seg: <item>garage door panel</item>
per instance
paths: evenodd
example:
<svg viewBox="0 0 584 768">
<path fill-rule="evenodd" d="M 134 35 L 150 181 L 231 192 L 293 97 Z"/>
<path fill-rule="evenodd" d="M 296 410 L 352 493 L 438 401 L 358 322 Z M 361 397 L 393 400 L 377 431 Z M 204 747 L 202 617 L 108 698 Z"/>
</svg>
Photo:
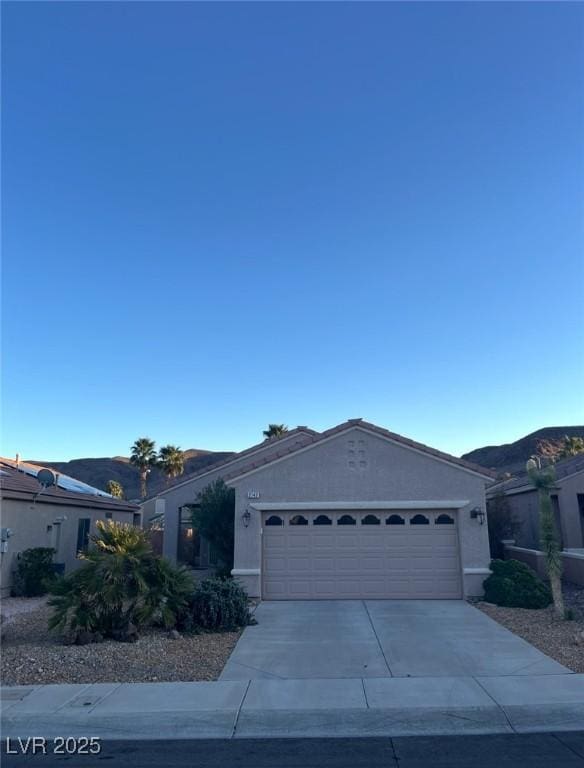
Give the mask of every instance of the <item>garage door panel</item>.
<svg viewBox="0 0 584 768">
<path fill-rule="evenodd" d="M 361 525 L 367 512 L 350 513 L 357 525 L 337 525 L 337 520 L 344 513 L 327 513 L 332 525 L 314 525 L 315 513 L 304 514 L 309 523 L 305 526 L 290 525 L 289 521 L 296 513 L 283 513 L 284 526 L 264 528 L 263 545 L 263 595 L 265 599 L 281 599 L 421 598 L 461 598 L 461 581 L 456 523 L 447 526 L 434 523 L 439 513 L 424 512 L 428 525 L 412 525 L 410 521 L 418 512 L 400 510 L 399 515 L 406 523 L 402 525 L 386 525 L 387 515 L 374 514 L 381 521 L 379 525 Z"/>
<path fill-rule="evenodd" d="M 313 547 L 318 548 L 334 547 L 336 543 L 334 533 L 332 532 L 321 533 L 320 531 L 313 531 L 312 534 L 311 539 Z"/>
<path fill-rule="evenodd" d="M 336 580 L 336 590 L 345 596 L 345 600 L 352 598 L 356 599 L 361 597 L 361 584 L 352 579 L 350 580 L 346 580 L 341 578 Z"/>
<path fill-rule="evenodd" d="M 286 541 L 285 546 L 288 550 L 301 551 L 306 551 L 311 549 L 311 539 L 309 535 L 295 536 L 297 535 L 290 535 Z"/>
</svg>

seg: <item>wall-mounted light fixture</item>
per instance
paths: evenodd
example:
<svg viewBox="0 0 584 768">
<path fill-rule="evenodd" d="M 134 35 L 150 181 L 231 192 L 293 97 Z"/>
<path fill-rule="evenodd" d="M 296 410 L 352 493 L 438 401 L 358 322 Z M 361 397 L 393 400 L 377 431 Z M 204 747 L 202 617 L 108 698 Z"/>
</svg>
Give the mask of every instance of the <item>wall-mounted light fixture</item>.
<svg viewBox="0 0 584 768">
<path fill-rule="evenodd" d="M 486 516 L 484 511 L 479 507 L 475 507 L 470 511 L 470 515 L 471 519 L 479 519 L 480 524 L 483 525 L 485 521 Z"/>
<path fill-rule="evenodd" d="M 248 508 L 246 510 L 242 515 L 241 517 L 244 527 L 248 528 L 251 518 L 251 514 Z"/>
</svg>

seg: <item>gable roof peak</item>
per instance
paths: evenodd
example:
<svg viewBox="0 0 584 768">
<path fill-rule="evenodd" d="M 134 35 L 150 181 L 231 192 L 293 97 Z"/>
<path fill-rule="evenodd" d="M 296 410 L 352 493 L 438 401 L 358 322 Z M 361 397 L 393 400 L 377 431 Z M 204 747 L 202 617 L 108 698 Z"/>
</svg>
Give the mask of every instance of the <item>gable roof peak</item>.
<svg viewBox="0 0 584 768">
<path fill-rule="evenodd" d="M 308 443 L 304 445 L 295 445 L 274 455 L 261 459 L 252 466 L 248 465 L 240 468 L 224 478 L 226 480 L 233 480 L 251 472 L 258 470 L 272 463 L 286 458 L 298 452 L 310 449 L 326 440 L 353 429 L 358 428 L 410 449 L 458 467 L 492 481 L 496 478 L 496 473 L 484 467 L 454 456 L 390 431 L 382 427 L 359 418 L 360 419 L 350 419 L 320 433 L 314 433 Z"/>
</svg>

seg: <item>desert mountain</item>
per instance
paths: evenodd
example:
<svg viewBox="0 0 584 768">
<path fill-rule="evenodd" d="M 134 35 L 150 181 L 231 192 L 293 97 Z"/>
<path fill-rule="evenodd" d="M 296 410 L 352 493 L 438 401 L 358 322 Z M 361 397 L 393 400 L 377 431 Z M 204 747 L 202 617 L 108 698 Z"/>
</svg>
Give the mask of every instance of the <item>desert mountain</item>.
<svg viewBox="0 0 584 768">
<path fill-rule="evenodd" d="M 461 457 L 485 467 L 514 474 L 523 471 L 527 460 L 533 455 L 539 452 L 541 442 L 560 443 L 564 436 L 577 437 L 584 437 L 584 426 L 544 427 L 512 443 L 478 448 Z M 122 485 L 127 499 L 140 499 L 140 483 L 138 470 L 129 463 L 129 458 L 120 456 L 109 458 L 90 458 L 74 459 L 67 462 L 30 461 L 63 473 L 104 490 L 109 480 L 115 480 Z M 234 455 L 234 452 L 216 452 L 199 449 L 185 450 L 185 470 L 183 478 Z M 148 485 L 148 495 L 153 495 L 167 487 L 167 481 L 159 469 L 153 468 L 149 476 Z"/>
<path fill-rule="evenodd" d="M 33 463 L 41 465 L 70 476 L 104 491 L 109 480 L 114 480 L 120 483 L 124 490 L 125 498 L 133 500 L 140 498 L 140 483 L 139 472 L 129 461 L 127 457 L 116 456 L 112 458 L 87 458 L 75 459 L 65 462 L 52 462 L 29 460 Z M 218 452 L 196 449 L 185 450 L 185 471 L 183 477 L 201 470 L 212 464 L 223 460 L 231 456 L 234 452 Z M 166 478 L 159 469 L 153 468 L 148 479 L 148 496 L 152 495 L 164 489 L 167 484 Z"/>
<path fill-rule="evenodd" d="M 584 426 L 564 426 L 562 427 L 545 427 L 511 443 L 495 446 L 487 446 L 476 449 L 462 456 L 462 458 L 488 468 L 513 474 L 524 471 L 526 461 L 532 456 L 540 453 L 540 446 L 541 442 L 560 443 L 564 436 L 575 437 L 584 437 Z"/>
</svg>

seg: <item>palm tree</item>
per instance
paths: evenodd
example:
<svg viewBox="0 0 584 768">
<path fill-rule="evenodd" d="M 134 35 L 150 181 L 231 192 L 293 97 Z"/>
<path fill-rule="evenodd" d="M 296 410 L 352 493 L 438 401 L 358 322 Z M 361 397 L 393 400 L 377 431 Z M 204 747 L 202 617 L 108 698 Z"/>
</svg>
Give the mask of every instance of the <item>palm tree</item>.
<svg viewBox="0 0 584 768">
<path fill-rule="evenodd" d="M 136 440 L 131 449 L 130 463 L 137 467 L 140 473 L 141 489 L 141 495 L 144 499 L 147 494 L 147 477 L 152 467 L 156 465 L 157 459 L 155 448 L 155 442 L 146 437 L 143 437 Z"/>
<path fill-rule="evenodd" d="M 564 618 L 564 606 L 562 592 L 562 567 L 561 550 L 555 524 L 551 499 L 551 492 L 555 484 L 555 468 L 551 466 L 541 469 L 539 463 L 533 458 L 528 461 L 526 466 L 529 479 L 533 486 L 537 489 L 539 498 L 540 546 L 543 551 L 551 587 L 555 614 L 559 618 Z"/>
<path fill-rule="evenodd" d="M 559 459 L 569 458 L 584 453 L 584 438 L 577 436 L 564 436 L 558 455 Z"/>
<path fill-rule="evenodd" d="M 178 446 L 168 445 L 160 448 L 158 458 L 158 464 L 167 478 L 167 482 L 181 475 L 184 471 L 184 454 Z"/>
<path fill-rule="evenodd" d="M 278 438 L 284 435 L 288 431 L 288 427 L 283 424 L 274 424 L 270 423 L 268 426 L 268 429 L 263 431 L 263 434 L 266 439 Z"/>
<path fill-rule="evenodd" d="M 106 486 L 106 491 L 111 495 L 116 498 L 122 499 L 124 495 L 123 487 L 120 483 L 114 480 L 109 480 Z"/>
</svg>

